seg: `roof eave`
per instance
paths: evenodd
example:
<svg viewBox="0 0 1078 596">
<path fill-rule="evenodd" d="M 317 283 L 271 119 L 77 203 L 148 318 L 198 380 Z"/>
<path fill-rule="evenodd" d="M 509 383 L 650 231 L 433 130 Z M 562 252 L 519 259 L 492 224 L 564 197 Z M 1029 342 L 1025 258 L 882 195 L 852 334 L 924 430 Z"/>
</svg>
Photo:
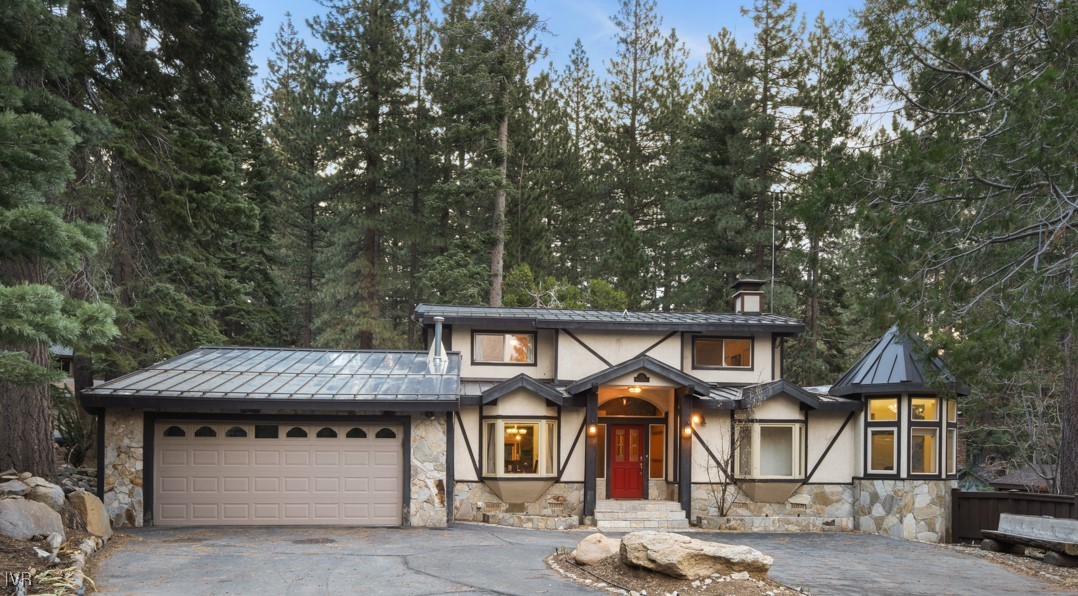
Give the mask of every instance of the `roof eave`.
<svg viewBox="0 0 1078 596">
<path fill-rule="evenodd" d="M 340 400 L 237 398 L 196 398 L 172 396 L 108 395 L 83 393 L 81 400 L 83 407 L 90 411 L 112 408 L 128 408 L 146 410 L 173 409 L 188 411 L 231 409 L 304 410 L 338 412 L 361 411 L 459 411 L 460 401 L 458 396 L 447 396 L 429 399 L 387 400 Z"/>
</svg>

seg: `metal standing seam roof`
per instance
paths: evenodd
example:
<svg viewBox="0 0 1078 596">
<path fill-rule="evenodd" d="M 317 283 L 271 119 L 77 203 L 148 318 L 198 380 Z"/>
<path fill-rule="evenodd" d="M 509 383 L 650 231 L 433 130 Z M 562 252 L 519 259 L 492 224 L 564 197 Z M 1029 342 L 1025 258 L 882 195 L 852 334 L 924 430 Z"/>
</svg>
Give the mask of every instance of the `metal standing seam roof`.
<svg viewBox="0 0 1078 596">
<path fill-rule="evenodd" d="M 427 352 L 373 350 L 367 351 L 231 347 L 201 347 L 187 353 L 82 391 L 84 405 L 97 407 L 138 404 L 155 398 L 170 398 L 174 404 L 246 400 L 286 402 L 295 404 L 377 402 L 390 407 L 400 403 L 431 402 L 458 403 L 460 387 L 460 353 L 450 352 L 444 371 L 428 371 Z"/>
<path fill-rule="evenodd" d="M 770 331 L 793 334 L 803 331 L 804 325 L 797 319 L 771 314 L 705 313 L 683 312 L 642 312 L 536 308 L 492 307 L 420 304 L 416 306 L 413 317 L 422 324 L 434 324 L 434 317 L 444 317 L 446 324 L 513 324 L 539 328 L 672 330 L 702 331 Z"/>
<path fill-rule="evenodd" d="M 891 327 L 870 350 L 829 389 L 831 396 L 840 396 L 905 392 L 917 392 L 935 394 L 945 391 L 953 391 L 959 395 L 968 395 L 969 391 L 947 367 L 945 362 L 919 338 L 899 331 L 897 325 Z"/>
</svg>

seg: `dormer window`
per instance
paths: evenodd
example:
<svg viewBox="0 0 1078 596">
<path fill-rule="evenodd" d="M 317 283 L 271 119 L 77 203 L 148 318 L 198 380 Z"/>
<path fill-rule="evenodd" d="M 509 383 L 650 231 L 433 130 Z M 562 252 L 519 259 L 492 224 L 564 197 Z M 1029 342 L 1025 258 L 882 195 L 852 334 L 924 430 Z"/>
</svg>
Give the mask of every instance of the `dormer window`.
<svg viewBox="0 0 1078 596">
<path fill-rule="evenodd" d="M 536 361 L 536 333 L 500 332 L 484 332 L 473 332 L 473 350 L 472 359 L 474 364 L 534 365 Z"/>
</svg>

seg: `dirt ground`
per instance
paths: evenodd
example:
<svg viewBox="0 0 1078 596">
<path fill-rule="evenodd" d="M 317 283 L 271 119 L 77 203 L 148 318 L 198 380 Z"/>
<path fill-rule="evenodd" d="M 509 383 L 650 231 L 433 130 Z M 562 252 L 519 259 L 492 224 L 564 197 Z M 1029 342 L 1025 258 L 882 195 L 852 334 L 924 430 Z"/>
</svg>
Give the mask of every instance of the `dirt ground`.
<svg viewBox="0 0 1078 596">
<path fill-rule="evenodd" d="M 801 593 L 771 580 L 741 579 L 737 580 L 716 575 L 706 579 L 693 581 L 679 579 L 623 564 L 618 556 L 611 556 L 596 564 L 583 567 L 575 565 L 565 555 L 552 555 L 548 560 L 548 564 L 563 575 L 581 584 L 601 590 L 612 589 L 658 596 L 675 593 L 681 596 L 708 596 L 715 595 L 736 596 L 793 595 Z"/>
<path fill-rule="evenodd" d="M 1078 592 L 1078 568 L 1070 568 L 1054 566 L 1043 561 L 1044 552 L 1033 548 L 1026 548 L 1026 556 L 981 550 L 977 545 L 954 545 L 941 545 L 941 547 L 968 555 L 985 559 L 1016 572 L 1045 580 L 1057 584 L 1062 587 Z"/>
</svg>

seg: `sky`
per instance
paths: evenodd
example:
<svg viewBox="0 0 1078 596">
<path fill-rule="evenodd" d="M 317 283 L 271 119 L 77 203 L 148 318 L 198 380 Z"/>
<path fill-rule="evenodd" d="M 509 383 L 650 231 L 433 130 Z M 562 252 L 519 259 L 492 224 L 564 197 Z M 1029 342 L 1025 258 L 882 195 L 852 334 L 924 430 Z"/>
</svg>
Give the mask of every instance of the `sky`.
<svg viewBox="0 0 1078 596">
<path fill-rule="evenodd" d="M 594 69 L 602 76 L 605 61 L 614 55 L 616 47 L 613 37 L 615 28 L 609 17 L 618 11 L 618 0 L 530 0 L 529 6 L 545 24 L 549 33 L 542 36 L 541 41 L 548 53 L 540 67 L 552 62 L 559 69 L 567 62 L 569 53 L 577 39 L 581 40 Z M 742 42 L 750 41 L 754 30 L 751 20 L 740 14 L 739 6 L 751 4 L 751 0 L 657 0 L 658 11 L 663 20 L 663 30 L 674 28 L 690 53 L 690 67 L 702 62 L 708 48 L 708 38 L 726 26 Z M 311 37 L 305 21 L 326 11 L 316 0 L 245 0 L 263 19 L 258 29 L 257 42 L 252 58 L 258 69 L 256 89 L 261 93 L 267 62 L 272 55 L 271 44 L 287 13 L 291 13 L 297 29 Z M 797 3 L 799 10 L 810 24 L 822 10 L 830 20 L 846 17 L 851 10 L 862 5 L 862 0 L 803 0 Z M 440 13 L 441 1 L 432 0 L 432 7 Z"/>
</svg>

